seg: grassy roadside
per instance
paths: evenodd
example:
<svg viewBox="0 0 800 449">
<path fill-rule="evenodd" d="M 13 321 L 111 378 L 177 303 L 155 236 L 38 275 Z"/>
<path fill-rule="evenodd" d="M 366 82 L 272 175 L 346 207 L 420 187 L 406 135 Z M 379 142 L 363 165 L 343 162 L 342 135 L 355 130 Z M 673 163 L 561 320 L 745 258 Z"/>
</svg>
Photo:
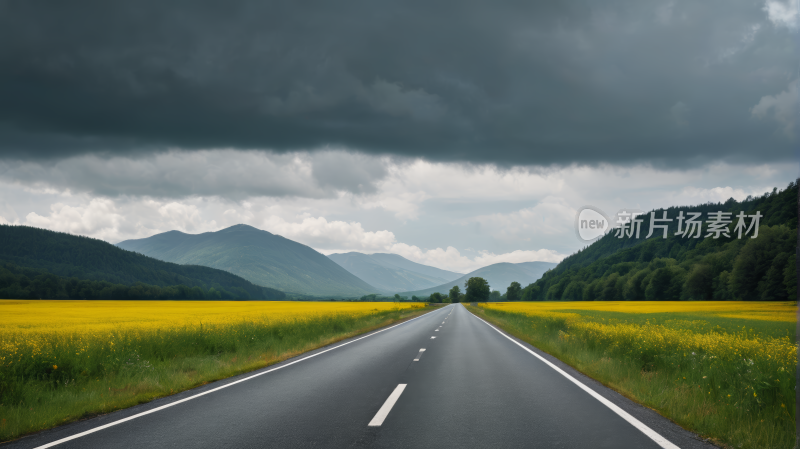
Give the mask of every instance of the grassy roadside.
<svg viewBox="0 0 800 449">
<path fill-rule="evenodd" d="M 46 350 L 29 341 L 22 349 L 15 347 L 14 351 L 27 351 L 15 360 L 28 360 L 11 368 L 7 362 L 0 370 L 0 441 L 12 440 L 26 434 L 146 402 L 228 377 L 268 366 L 317 348 L 426 313 L 431 307 L 413 309 L 375 310 L 365 314 L 332 314 L 277 321 L 257 320 L 212 324 L 188 325 L 165 329 L 126 329 L 94 336 L 87 334 L 53 334 L 44 343 Z M 10 358 L 9 351 L 0 352 L 0 356 Z"/>
<path fill-rule="evenodd" d="M 762 327 L 762 332 L 752 328 L 733 332 L 741 320 L 731 319 L 730 328 L 725 330 L 723 319 L 681 314 L 678 320 L 653 322 L 655 318 L 636 314 L 611 314 L 594 311 L 572 310 L 568 312 L 523 313 L 465 304 L 469 311 L 559 359 L 629 398 L 653 409 L 682 426 L 727 447 L 738 448 L 795 448 L 795 373 L 796 355 L 794 343 L 789 344 L 790 355 L 786 343 L 794 340 L 793 329 L 790 337 L 784 335 L 794 323 L 767 325 L 763 322 L 753 322 L 755 328 Z M 725 351 L 708 350 L 720 341 L 724 347 Z M 621 330 L 639 330 L 624 336 Z M 621 315 L 633 318 L 624 321 Z M 563 309 L 571 308 L 567 302 Z"/>
</svg>

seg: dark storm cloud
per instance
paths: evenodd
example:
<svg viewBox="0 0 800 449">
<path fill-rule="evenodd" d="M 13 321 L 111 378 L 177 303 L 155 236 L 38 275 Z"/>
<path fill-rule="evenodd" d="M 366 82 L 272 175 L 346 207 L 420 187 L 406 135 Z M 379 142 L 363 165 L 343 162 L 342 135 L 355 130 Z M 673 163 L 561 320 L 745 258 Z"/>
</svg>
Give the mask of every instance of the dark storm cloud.
<svg viewBox="0 0 800 449">
<path fill-rule="evenodd" d="M 167 151 L 149 154 L 118 156 L 89 154 L 59 159 L 55 158 L 32 160 L 0 160 L 0 181 L 40 190 L 68 191 L 110 197 L 126 196 L 160 198 L 182 198 L 192 196 L 215 196 L 236 200 L 259 196 L 315 198 L 336 198 L 340 193 L 370 194 L 378 192 L 378 183 L 387 176 L 387 160 L 339 150 L 278 154 L 261 151 L 230 150 Z"/>
<path fill-rule="evenodd" d="M 722 159 L 729 161 L 778 161 L 793 157 L 795 109 L 779 105 L 797 74 L 796 32 L 772 25 L 759 2 L 568 1 L 550 2 L 246 2 L 86 1 L 54 2 L 0 0 L 0 150 L 8 158 L 51 158 L 90 152 L 114 154 L 157 151 L 166 148 L 314 149 L 331 145 L 369 153 L 420 156 L 442 160 L 530 164 L 652 161 L 671 165 Z M 776 105 L 755 116 L 752 109 L 766 96 L 774 96 Z M 344 173 L 321 180 L 336 185 L 360 182 Z"/>
</svg>

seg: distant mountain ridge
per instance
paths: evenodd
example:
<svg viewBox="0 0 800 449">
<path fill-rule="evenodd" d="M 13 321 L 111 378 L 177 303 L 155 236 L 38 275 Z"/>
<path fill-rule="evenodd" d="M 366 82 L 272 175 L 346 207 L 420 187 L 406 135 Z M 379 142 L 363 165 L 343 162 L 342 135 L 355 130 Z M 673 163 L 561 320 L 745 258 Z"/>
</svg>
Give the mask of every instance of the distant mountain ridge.
<svg viewBox="0 0 800 449">
<path fill-rule="evenodd" d="M 514 263 L 500 262 L 475 270 L 457 279 L 432 288 L 400 293 L 401 296 L 416 296 L 424 298 L 435 292 L 448 293 L 453 286 L 458 285 L 463 293 L 465 282 L 472 277 L 481 277 L 487 280 L 492 290 L 497 290 L 504 294 L 511 282 L 519 282 L 523 287 L 536 281 L 547 271 L 557 266 L 557 263 L 543 262 L 532 262 Z"/>
<path fill-rule="evenodd" d="M 229 292 L 231 297 L 250 299 L 282 299 L 286 296 L 280 291 L 255 285 L 240 277 L 225 271 L 207 267 L 169 263 L 119 248 L 101 240 L 25 226 L 0 225 L 0 263 L 7 264 L 7 274 L 16 276 L 26 274 L 30 277 L 46 273 L 59 277 L 58 282 L 75 279 L 129 286 L 140 284 L 161 287 L 183 285 L 187 287 L 201 287 L 206 290 L 213 288 Z"/>
<path fill-rule="evenodd" d="M 219 231 L 199 234 L 188 234 L 177 231 L 170 231 L 143 239 L 127 240 L 116 244 L 119 247 L 169 262 L 207 266 L 227 271 L 248 280 L 254 284 L 277 289 L 285 292 L 311 296 L 356 297 L 380 291 L 360 279 L 310 247 L 274 234 L 246 225 L 240 224 Z"/>
<path fill-rule="evenodd" d="M 357 252 L 330 254 L 328 257 L 351 273 L 385 293 L 392 294 L 403 291 L 428 288 L 436 286 L 461 277 L 462 273 L 456 273 L 413 262 L 396 254 L 378 253 L 369 255 Z"/>
</svg>

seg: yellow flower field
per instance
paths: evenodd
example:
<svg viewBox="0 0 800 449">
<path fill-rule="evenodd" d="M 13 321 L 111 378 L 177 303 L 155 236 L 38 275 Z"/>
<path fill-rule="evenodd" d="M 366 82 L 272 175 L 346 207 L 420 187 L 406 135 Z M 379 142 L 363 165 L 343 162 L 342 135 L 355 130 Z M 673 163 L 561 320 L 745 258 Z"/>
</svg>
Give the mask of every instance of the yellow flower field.
<svg viewBox="0 0 800 449">
<path fill-rule="evenodd" d="M 213 330 L 213 338 L 233 344 L 242 340 L 244 329 L 248 328 L 254 334 L 281 324 L 293 326 L 320 322 L 352 320 L 388 311 L 421 308 L 419 303 L 304 302 L 220 301 L 92 301 L 0 300 L 0 315 L 3 319 L 0 329 L 0 369 L 32 359 L 47 359 L 46 364 L 59 363 L 58 357 L 68 346 L 70 355 L 94 354 L 119 351 L 120 345 L 131 346 L 134 341 L 146 341 L 154 339 L 154 333 L 159 333 L 161 340 L 171 334 L 173 343 L 198 332 Z"/>
<path fill-rule="evenodd" d="M 0 305 L 0 414 L 0 441 L 67 422 L 88 414 L 103 413 L 181 391 L 211 381 L 262 367 L 301 353 L 396 321 L 424 311 L 426 304 L 381 302 L 150 301 L 36 301 L 1 300 Z"/>
<path fill-rule="evenodd" d="M 0 300 L 0 314 L 3 318 L 0 324 L 0 333 L 48 333 L 53 331 L 72 332 L 95 332 L 103 330 L 144 329 L 154 329 L 188 325 L 236 323 L 240 321 L 265 320 L 274 322 L 283 320 L 316 317 L 334 314 L 345 314 L 355 316 L 396 309 L 420 308 L 421 304 L 381 302 L 369 303 L 354 302 L 242 301 L 109 301 L 35 300 Z"/>
<path fill-rule="evenodd" d="M 578 301 L 576 302 L 521 302 L 487 303 L 483 306 L 503 310 L 524 313 L 539 311 L 577 310 L 596 311 L 606 311 L 639 314 L 664 313 L 695 313 L 713 315 L 722 317 L 791 322 L 797 322 L 797 304 L 793 302 L 726 301 L 635 301 Z"/>
</svg>

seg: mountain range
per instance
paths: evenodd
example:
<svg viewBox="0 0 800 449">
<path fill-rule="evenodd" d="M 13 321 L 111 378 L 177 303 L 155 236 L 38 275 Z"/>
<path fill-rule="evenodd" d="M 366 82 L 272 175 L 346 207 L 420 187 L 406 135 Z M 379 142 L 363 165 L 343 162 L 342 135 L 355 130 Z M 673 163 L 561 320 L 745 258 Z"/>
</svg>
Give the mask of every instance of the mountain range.
<svg viewBox="0 0 800 449">
<path fill-rule="evenodd" d="M 277 235 L 244 224 L 240 224 L 219 231 L 199 234 L 188 234 L 178 231 L 170 231 L 142 239 L 127 240 L 116 244 L 121 248 L 139 253 L 165 261 L 181 264 L 201 265 L 224 270 L 237 275 L 257 285 L 277 289 L 292 294 L 337 297 L 355 297 L 373 293 L 381 293 L 378 289 L 344 269 L 332 260 L 309 247 Z"/>
<path fill-rule="evenodd" d="M 546 271 L 556 267 L 557 263 L 543 262 L 533 262 L 513 263 L 501 262 L 477 269 L 452 281 L 430 288 L 400 293 L 400 295 L 409 297 L 414 296 L 425 298 L 436 292 L 446 294 L 453 286 L 458 285 L 463 293 L 466 280 L 472 277 L 481 277 L 487 280 L 492 290 L 497 290 L 503 293 L 512 282 L 518 282 L 524 287 L 538 280 Z"/>
<path fill-rule="evenodd" d="M 369 255 L 357 252 L 330 254 L 328 257 L 348 271 L 383 292 L 391 294 L 404 291 L 424 289 L 437 286 L 460 278 L 463 274 L 440 269 L 413 262 L 397 254 L 379 253 Z"/>
<path fill-rule="evenodd" d="M 212 298 L 229 299 L 282 299 L 286 296 L 280 291 L 259 286 L 229 272 L 203 266 L 175 264 L 127 251 L 100 240 L 25 226 L 0 225 L 0 291 L 4 292 L 2 297 L 14 298 L 131 299 L 205 299 L 210 289 L 221 294 L 211 293 Z"/>
</svg>

